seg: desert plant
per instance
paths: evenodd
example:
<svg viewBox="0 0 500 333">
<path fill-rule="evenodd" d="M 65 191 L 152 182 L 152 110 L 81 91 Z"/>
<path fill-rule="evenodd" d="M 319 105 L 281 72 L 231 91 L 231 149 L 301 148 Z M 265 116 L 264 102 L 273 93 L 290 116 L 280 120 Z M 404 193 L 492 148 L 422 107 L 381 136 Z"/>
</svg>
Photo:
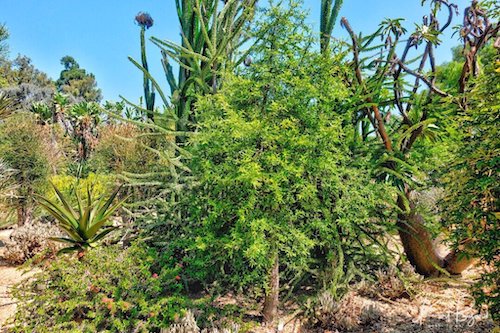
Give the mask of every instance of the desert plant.
<svg viewBox="0 0 500 333">
<path fill-rule="evenodd" d="M 81 102 L 71 106 L 68 111 L 69 116 L 73 130 L 73 137 L 77 143 L 78 159 L 81 161 L 86 161 L 97 143 L 97 127 L 101 120 L 101 115 L 100 117 L 101 109 L 97 103 L 89 102 Z"/>
<path fill-rule="evenodd" d="M 65 253 L 75 251 L 83 251 L 90 247 L 95 247 L 98 242 L 116 228 L 112 226 L 106 226 L 106 223 L 112 215 L 123 203 L 126 199 L 113 204 L 115 198 L 120 190 L 119 186 L 105 202 L 105 195 L 94 198 L 90 185 L 87 189 L 87 196 L 85 204 L 76 190 L 75 194 L 77 201 L 77 208 L 75 209 L 70 205 L 68 200 L 57 187 L 53 186 L 59 202 L 38 195 L 38 203 L 51 215 L 57 220 L 60 228 L 64 230 L 69 237 L 61 237 L 53 238 L 53 240 L 69 244 L 71 245 L 60 250 L 58 253 Z"/>
<path fill-rule="evenodd" d="M 406 256 L 419 274 L 430 276 L 441 274 L 459 274 L 474 261 L 462 249 L 456 248 L 443 257 L 437 252 L 425 218 L 421 213 L 413 198 L 413 194 L 423 182 L 423 159 L 415 156 L 420 146 L 427 142 L 435 142 L 437 135 L 436 128 L 439 118 L 443 117 L 442 108 L 445 103 L 452 108 L 467 108 L 466 95 L 470 79 L 478 74 L 478 54 L 488 41 L 494 39 L 500 28 L 498 24 L 490 20 L 481 2 L 474 0 L 465 11 L 464 24 L 459 31 L 464 42 L 463 53 L 466 58 L 458 84 L 460 88 L 455 96 L 437 86 L 435 47 L 440 44 L 440 39 L 449 27 L 458 7 L 448 0 L 421 1 L 430 3 L 430 14 L 423 17 L 422 24 L 417 24 L 414 32 L 406 39 L 407 31 L 402 24 L 402 19 L 384 20 L 374 34 L 364 36 L 356 34 L 345 17 L 341 22 L 351 37 L 353 88 L 351 109 L 355 110 L 354 119 L 358 126 L 357 136 L 359 142 L 378 153 L 372 164 L 379 167 L 377 179 L 391 182 L 399 189 L 396 202 L 398 215 L 397 226 Z M 440 22 L 441 12 L 446 12 L 445 22 Z M 413 55 L 412 47 L 417 48 L 418 55 Z M 391 113 L 398 112 L 398 117 L 391 117 Z M 405 47 L 399 47 L 404 39 Z M 425 83 L 426 89 L 421 88 Z"/>
<path fill-rule="evenodd" d="M 151 79 L 147 74 L 149 71 L 147 60 L 145 34 L 146 30 L 152 27 L 154 21 L 148 13 L 140 12 L 135 17 L 136 22 L 141 28 L 140 34 L 141 54 L 141 58 L 142 66 L 145 71 L 143 74 L 143 84 L 144 90 L 145 106 L 148 113 L 146 114 L 149 119 L 153 120 L 154 112 L 155 92 L 155 88 Z"/>
<path fill-rule="evenodd" d="M 500 321 L 500 262 L 499 239 L 500 231 L 499 226 L 500 212 L 500 163 L 499 134 L 500 77 L 499 72 L 500 58 L 498 50 L 488 46 L 483 52 L 480 63 L 484 70 L 477 79 L 471 81 L 474 85 L 468 97 L 468 109 L 458 114 L 456 126 L 461 130 L 461 135 L 455 158 L 450 165 L 444 178 L 446 187 L 446 194 L 441 203 L 443 219 L 447 227 L 452 230 L 451 239 L 453 248 L 461 251 L 465 257 L 478 257 L 483 263 L 491 266 L 491 270 L 485 272 L 481 279 L 475 287 L 476 300 L 480 304 L 488 304 L 493 319 Z"/>
<path fill-rule="evenodd" d="M 19 112 L 9 117 L 0 124 L 0 150 L 3 161 L 9 165 L 9 167 L 16 170 L 12 177 L 17 186 L 8 202 L 9 206 L 17 211 L 18 219 L 18 225 L 22 225 L 32 220 L 35 207 L 33 197 L 36 192 L 44 189 L 47 183 L 48 176 L 56 170 L 60 160 L 50 142 L 50 128 L 37 124 L 36 118 L 31 114 Z"/>
<path fill-rule="evenodd" d="M 329 46 L 332 32 L 337 18 L 340 10 L 342 6 L 343 0 L 322 0 L 321 3 L 320 29 L 320 44 L 321 52 L 326 52 Z"/>
<path fill-rule="evenodd" d="M 358 331 L 361 325 L 373 325 L 374 322 L 378 321 L 382 314 L 379 308 L 372 304 L 367 303 L 353 292 L 347 293 L 342 299 L 338 299 L 328 291 L 323 291 L 313 300 L 309 300 L 305 306 L 304 315 L 306 322 L 306 327 L 310 329 L 319 329 L 334 330 L 344 332 L 354 330 Z"/>
<path fill-rule="evenodd" d="M 211 92 L 215 93 L 220 87 L 220 76 L 222 70 L 226 70 L 243 61 L 243 57 L 236 61 L 232 61 L 238 49 L 243 44 L 242 39 L 243 31 L 246 24 L 252 21 L 257 0 L 232 1 L 225 1 L 222 7 L 219 1 L 209 0 L 205 1 L 195 0 L 176 1 L 176 7 L 181 28 L 182 41 L 181 45 L 153 37 L 151 41 L 160 48 L 163 56 L 162 63 L 169 85 L 175 110 L 176 122 L 175 129 L 179 131 L 188 131 L 195 120 L 194 105 L 198 95 L 203 95 Z M 156 88 L 166 107 L 170 104 L 166 101 L 164 93 L 148 72 L 146 68 L 131 58 L 128 59 L 146 75 L 151 83 L 152 87 Z M 169 63 L 169 58 L 179 64 L 179 73 L 176 79 L 173 68 Z M 147 99 L 149 91 L 145 91 Z"/>
</svg>

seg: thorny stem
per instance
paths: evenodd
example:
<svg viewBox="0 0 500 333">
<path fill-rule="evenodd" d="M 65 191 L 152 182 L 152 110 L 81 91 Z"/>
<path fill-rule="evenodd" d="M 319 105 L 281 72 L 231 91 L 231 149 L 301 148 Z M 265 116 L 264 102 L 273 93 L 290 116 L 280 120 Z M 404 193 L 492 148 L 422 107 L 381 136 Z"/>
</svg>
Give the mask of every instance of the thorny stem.
<svg viewBox="0 0 500 333">
<path fill-rule="evenodd" d="M 378 106 L 374 104 L 373 100 L 369 95 L 366 99 L 366 102 L 371 104 L 370 109 L 372 110 L 375 119 L 369 116 L 370 121 L 381 137 L 385 147 L 387 151 L 393 151 L 392 144 L 387 132 L 385 128 L 385 124 Z M 359 47 L 358 43 L 357 38 L 348 21 L 344 16 L 341 21 L 343 25 L 346 29 L 351 37 L 352 43 L 354 66 L 357 82 L 364 88 L 364 83 L 361 71 L 359 59 Z M 367 115 L 371 114 L 368 110 Z"/>
</svg>

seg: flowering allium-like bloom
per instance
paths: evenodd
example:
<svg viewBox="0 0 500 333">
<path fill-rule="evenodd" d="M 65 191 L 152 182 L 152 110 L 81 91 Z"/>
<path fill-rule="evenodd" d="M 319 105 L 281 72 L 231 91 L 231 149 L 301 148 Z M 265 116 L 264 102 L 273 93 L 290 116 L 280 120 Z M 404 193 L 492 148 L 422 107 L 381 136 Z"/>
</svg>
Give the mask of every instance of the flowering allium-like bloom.
<svg viewBox="0 0 500 333">
<path fill-rule="evenodd" d="M 135 18 L 136 22 L 139 26 L 146 28 L 144 29 L 149 29 L 153 24 L 154 20 L 152 18 L 149 13 L 141 12 L 139 12 L 136 16 Z"/>
</svg>

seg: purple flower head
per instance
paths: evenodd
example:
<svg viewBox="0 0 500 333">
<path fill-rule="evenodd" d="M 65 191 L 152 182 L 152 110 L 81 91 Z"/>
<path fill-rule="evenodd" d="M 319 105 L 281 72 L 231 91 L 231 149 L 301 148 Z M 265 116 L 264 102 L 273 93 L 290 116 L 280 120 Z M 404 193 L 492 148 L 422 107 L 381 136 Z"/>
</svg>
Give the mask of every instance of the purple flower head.
<svg viewBox="0 0 500 333">
<path fill-rule="evenodd" d="M 146 28 L 144 29 L 148 29 L 153 26 L 153 24 L 154 20 L 152 18 L 149 13 L 144 12 L 140 12 L 136 15 L 135 19 L 136 23 L 140 26 Z"/>
</svg>

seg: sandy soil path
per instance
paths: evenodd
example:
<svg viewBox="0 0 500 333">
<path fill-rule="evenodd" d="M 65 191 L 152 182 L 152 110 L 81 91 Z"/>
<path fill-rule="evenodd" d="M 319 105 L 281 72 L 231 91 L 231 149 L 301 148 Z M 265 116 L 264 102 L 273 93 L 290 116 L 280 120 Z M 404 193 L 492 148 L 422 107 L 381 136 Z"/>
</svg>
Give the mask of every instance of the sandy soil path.
<svg viewBox="0 0 500 333">
<path fill-rule="evenodd" d="M 25 273 L 16 266 L 10 265 L 3 261 L 3 252 L 5 248 L 4 243 L 10 236 L 13 230 L 0 230 L 0 333 L 5 326 L 8 318 L 14 315 L 16 310 L 16 301 L 11 297 L 10 288 L 33 274 L 33 272 Z"/>
</svg>

